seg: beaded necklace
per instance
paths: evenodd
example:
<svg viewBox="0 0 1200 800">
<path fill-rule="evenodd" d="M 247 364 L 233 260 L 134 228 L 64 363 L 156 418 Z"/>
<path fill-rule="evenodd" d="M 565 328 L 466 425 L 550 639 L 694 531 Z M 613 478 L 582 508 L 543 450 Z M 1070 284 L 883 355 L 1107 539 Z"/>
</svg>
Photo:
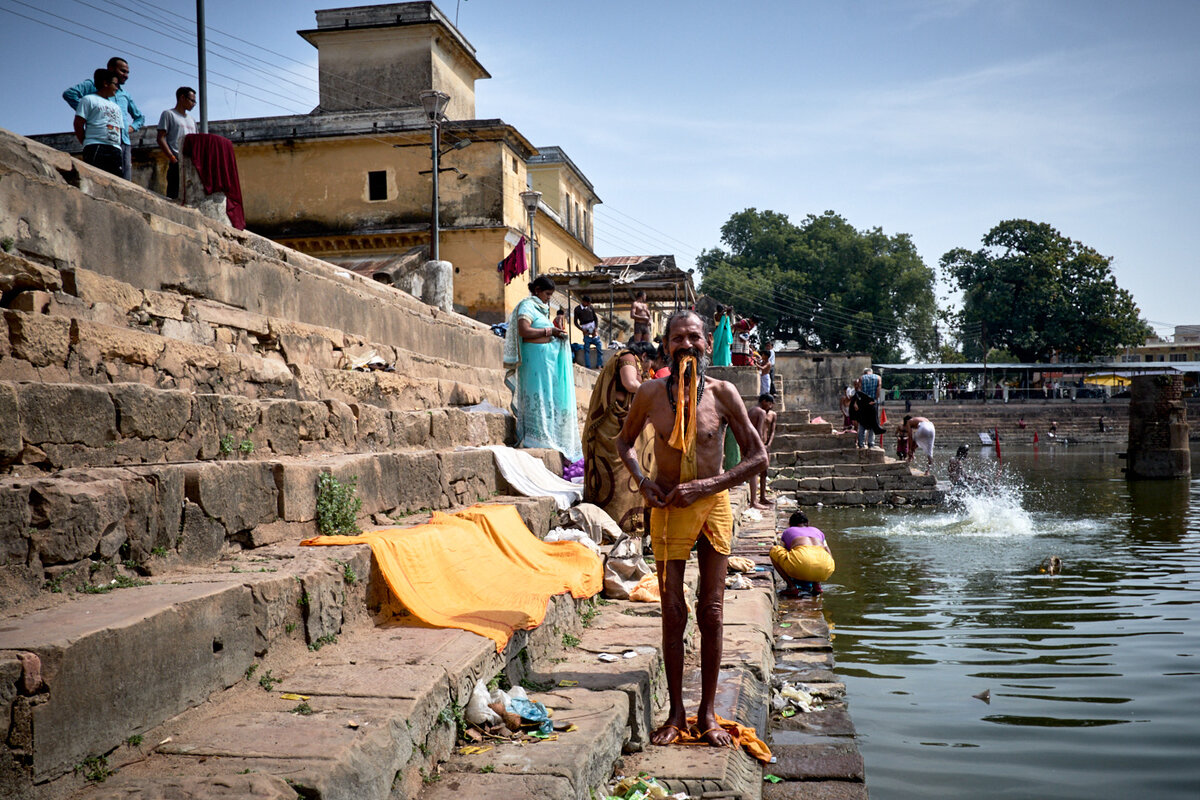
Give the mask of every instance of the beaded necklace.
<svg viewBox="0 0 1200 800">
<path fill-rule="evenodd" d="M 675 388 L 676 379 L 673 373 L 668 377 L 667 384 L 667 395 L 670 406 L 673 412 L 677 412 L 677 404 Z M 698 377 L 697 392 L 697 407 L 703 396 L 705 385 L 705 376 L 702 372 Z"/>
</svg>

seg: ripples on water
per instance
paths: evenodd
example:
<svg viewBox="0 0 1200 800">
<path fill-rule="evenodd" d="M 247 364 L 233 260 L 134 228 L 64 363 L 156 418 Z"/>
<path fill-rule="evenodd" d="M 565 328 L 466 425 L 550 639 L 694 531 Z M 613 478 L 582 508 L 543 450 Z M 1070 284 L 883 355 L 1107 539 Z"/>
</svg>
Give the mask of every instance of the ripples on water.
<svg viewBox="0 0 1200 800">
<path fill-rule="evenodd" d="M 1113 453 L 1059 451 L 1009 456 L 999 474 L 992 459 L 974 458 L 975 475 L 968 491 L 957 491 L 944 509 L 899 511 L 821 510 L 812 520 L 829 535 L 839 567 L 825 594 L 825 612 L 834 624 L 838 672 L 846 678 L 873 800 L 941 797 L 1200 798 L 1200 635 L 1200 520 L 1197 515 L 1200 482 L 1126 483 Z M 1061 576 L 1040 572 L 1039 565 L 1052 554 L 1065 564 Z"/>
</svg>

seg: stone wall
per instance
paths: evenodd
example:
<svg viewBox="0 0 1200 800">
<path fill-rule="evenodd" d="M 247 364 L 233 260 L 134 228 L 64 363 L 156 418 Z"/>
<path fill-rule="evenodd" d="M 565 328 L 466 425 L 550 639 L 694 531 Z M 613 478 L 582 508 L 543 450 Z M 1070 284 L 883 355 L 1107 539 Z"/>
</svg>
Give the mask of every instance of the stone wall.
<svg viewBox="0 0 1200 800">
<path fill-rule="evenodd" d="M 839 395 L 862 374 L 864 368 L 872 366 L 869 355 L 858 353 L 851 354 L 789 351 L 777 351 L 775 372 L 780 391 L 788 408 L 837 409 Z"/>
</svg>

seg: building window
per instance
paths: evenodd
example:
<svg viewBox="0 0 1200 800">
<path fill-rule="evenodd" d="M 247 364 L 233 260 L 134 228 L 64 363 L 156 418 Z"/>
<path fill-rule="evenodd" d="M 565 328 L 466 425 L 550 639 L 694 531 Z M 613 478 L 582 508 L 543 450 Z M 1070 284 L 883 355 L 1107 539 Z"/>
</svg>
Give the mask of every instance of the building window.
<svg viewBox="0 0 1200 800">
<path fill-rule="evenodd" d="M 380 171 L 369 171 L 367 176 L 368 180 L 368 200 L 375 201 L 387 200 L 387 172 L 382 170 Z"/>
<path fill-rule="evenodd" d="M 1170 361 L 1177 362 L 1183 362 L 1188 360 L 1188 357 L 1186 353 L 1174 353 L 1169 356 Z"/>
</svg>

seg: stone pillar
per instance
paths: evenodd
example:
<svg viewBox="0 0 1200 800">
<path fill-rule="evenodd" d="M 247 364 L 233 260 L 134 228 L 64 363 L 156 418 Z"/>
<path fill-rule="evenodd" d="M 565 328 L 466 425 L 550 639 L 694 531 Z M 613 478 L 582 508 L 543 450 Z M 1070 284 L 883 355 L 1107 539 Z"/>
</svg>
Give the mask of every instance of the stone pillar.
<svg viewBox="0 0 1200 800">
<path fill-rule="evenodd" d="M 1182 397 L 1183 379 L 1181 375 L 1148 375 L 1133 377 L 1131 389 L 1126 477 L 1132 479 L 1169 479 L 1190 477 L 1190 456 L 1186 407 Z"/>
<path fill-rule="evenodd" d="M 192 159 L 187 157 L 182 157 L 179 162 L 182 204 L 200 211 L 204 216 L 228 224 L 229 220 L 226 211 L 226 196 L 224 192 L 216 192 L 210 195 L 205 193 L 203 182 Z"/>
<path fill-rule="evenodd" d="M 424 263 L 420 299 L 427 304 L 448 312 L 453 310 L 453 267 L 451 262 L 442 260 L 431 260 Z"/>
</svg>

